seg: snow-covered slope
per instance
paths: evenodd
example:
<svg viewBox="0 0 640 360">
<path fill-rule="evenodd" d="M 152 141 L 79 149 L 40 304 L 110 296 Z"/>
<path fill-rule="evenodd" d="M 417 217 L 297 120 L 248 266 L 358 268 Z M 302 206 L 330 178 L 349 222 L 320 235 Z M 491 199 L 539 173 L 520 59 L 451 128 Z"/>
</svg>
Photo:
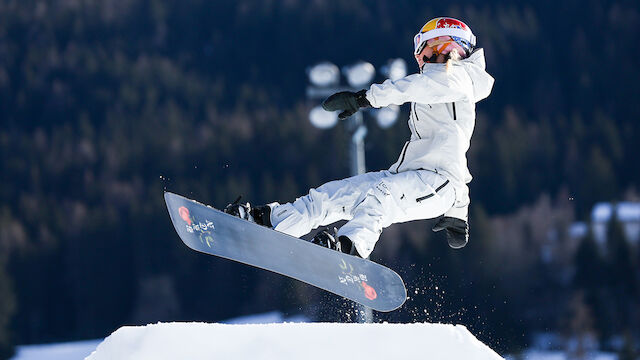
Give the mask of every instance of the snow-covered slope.
<svg viewBox="0 0 640 360">
<path fill-rule="evenodd" d="M 16 346 L 16 355 L 10 359 L 13 360 L 80 360 L 91 354 L 102 341 L 102 339 L 90 340 L 62 343 L 49 344 L 29 345 Z"/>
<path fill-rule="evenodd" d="M 160 323 L 141 327 L 122 327 L 106 338 L 88 360 L 124 359 L 253 359 L 402 359 L 502 359 L 499 355 L 475 338 L 464 326 L 439 324 L 350 324 L 328 323 L 298 323 L 241 325 L 194 323 Z"/>
</svg>

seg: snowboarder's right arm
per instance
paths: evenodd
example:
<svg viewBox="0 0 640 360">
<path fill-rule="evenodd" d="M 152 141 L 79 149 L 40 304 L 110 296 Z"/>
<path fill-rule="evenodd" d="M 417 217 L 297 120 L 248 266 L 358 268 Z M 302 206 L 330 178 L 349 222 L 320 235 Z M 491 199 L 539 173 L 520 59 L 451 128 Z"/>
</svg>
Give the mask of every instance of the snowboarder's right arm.
<svg viewBox="0 0 640 360">
<path fill-rule="evenodd" d="M 342 111 L 339 115 L 340 119 L 344 119 L 350 116 L 362 107 L 385 107 L 392 104 L 399 105 L 409 102 L 426 104 L 449 103 L 467 99 L 475 102 L 473 86 L 471 78 L 462 65 L 452 65 L 451 71 L 445 71 L 447 64 L 431 64 L 432 68 L 427 72 L 420 74 L 413 74 L 395 81 L 387 80 L 380 84 L 374 84 L 367 90 L 362 90 L 356 93 L 347 91 L 334 94 L 323 102 L 323 108 L 328 111 Z"/>
<path fill-rule="evenodd" d="M 414 102 L 426 104 L 446 103 L 459 101 L 465 99 L 473 101 L 473 87 L 471 78 L 465 70 L 463 66 L 453 65 L 451 71 L 445 71 L 445 64 L 433 64 L 434 70 L 421 74 L 413 74 L 395 81 L 387 80 L 380 84 L 373 84 L 365 94 L 372 106 L 378 108 L 387 106 L 392 104 L 399 105 L 409 102 Z"/>
</svg>

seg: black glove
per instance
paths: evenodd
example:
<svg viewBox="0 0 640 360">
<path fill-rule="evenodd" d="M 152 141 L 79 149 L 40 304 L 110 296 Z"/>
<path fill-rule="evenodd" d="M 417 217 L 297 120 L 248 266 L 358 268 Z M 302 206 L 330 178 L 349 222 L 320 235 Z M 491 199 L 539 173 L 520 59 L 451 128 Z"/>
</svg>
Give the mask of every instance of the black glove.
<svg viewBox="0 0 640 360">
<path fill-rule="evenodd" d="M 444 216 L 433 226 L 432 231 L 437 232 L 442 230 L 446 230 L 446 234 L 448 243 L 451 248 L 455 249 L 459 249 L 465 246 L 468 242 L 469 227 L 467 222 L 461 219 L 450 217 Z"/>
<path fill-rule="evenodd" d="M 332 95 L 323 102 L 322 106 L 324 110 L 331 111 L 342 110 L 342 112 L 338 115 L 341 120 L 348 118 L 361 108 L 371 107 L 370 103 L 366 98 L 366 90 L 362 90 L 355 93 L 349 91 L 339 92 Z"/>
</svg>

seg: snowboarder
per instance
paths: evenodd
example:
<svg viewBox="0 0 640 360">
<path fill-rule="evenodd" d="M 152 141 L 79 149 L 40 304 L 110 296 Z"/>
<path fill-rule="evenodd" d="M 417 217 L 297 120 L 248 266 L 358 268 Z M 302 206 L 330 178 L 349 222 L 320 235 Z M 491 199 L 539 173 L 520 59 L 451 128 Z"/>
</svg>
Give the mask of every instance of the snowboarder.
<svg viewBox="0 0 640 360">
<path fill-rule="evenodd" d="M 344 91 L 332 95 L 324 101 L 323 108 L 328 111 L 341 111 L 339 118 L 344 119 L 352 115 L 361 108 L 373 107 L 378 108 L 394 104 L 399 105 L 410 102 L 411 106 L 408 124 L 411 131 L 411 137 L 404 145 L 397 161 L 387 170 L 366 173 L 345 179 L 328 182 L 291 203 L 273 203 L 252 208 L 249 203 L 242 204 L 237 201 L 225 207 L 227 212 L 297 237 L 304 235 L 316 228 L 342 220 L 349 220 L 335 234 L 325 229 L 316 234 L 311 242 L 350 254 L 367 258 L 372 251 L 383 229 L 394 223 L 441 217 L 432 231 L 445 230 L 451 248 L 462 248 L 468 243 L 468 218 L 469 193 L 467 185 L 472 178 L 468 170 L 466 156 L 475 123 L 475 103 L 490 95 L 494 80 L 485 70 L 484 52 L 481 48 L 475 49 L 476 39 L 469 27 L 461 21 L 450 17 L 438 17 L 427 22 L 414 38 L 414 55 L 420 71 L 395 81 L 388 80 L 357 92 Z"/>
</svg>

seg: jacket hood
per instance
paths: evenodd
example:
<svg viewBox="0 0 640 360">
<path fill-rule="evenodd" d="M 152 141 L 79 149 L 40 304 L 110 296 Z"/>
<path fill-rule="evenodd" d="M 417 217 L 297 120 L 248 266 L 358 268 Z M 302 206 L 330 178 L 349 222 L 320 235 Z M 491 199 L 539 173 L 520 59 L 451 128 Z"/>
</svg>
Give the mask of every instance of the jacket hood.
<svg viewBox="0 0 640 360">
<path fill-rule="evenodd" d="M 471 78 L 473 85 L 473 90 L 474 102 L 477 102 L 487 97 L 491 92 L 495 79 L 486 72 L 486 63 L 484 54 L 484 50 L 481 48 L 475 51 L 467 58 L 462 60 L 461 63 L 465 68 Z"/>
</svg>

